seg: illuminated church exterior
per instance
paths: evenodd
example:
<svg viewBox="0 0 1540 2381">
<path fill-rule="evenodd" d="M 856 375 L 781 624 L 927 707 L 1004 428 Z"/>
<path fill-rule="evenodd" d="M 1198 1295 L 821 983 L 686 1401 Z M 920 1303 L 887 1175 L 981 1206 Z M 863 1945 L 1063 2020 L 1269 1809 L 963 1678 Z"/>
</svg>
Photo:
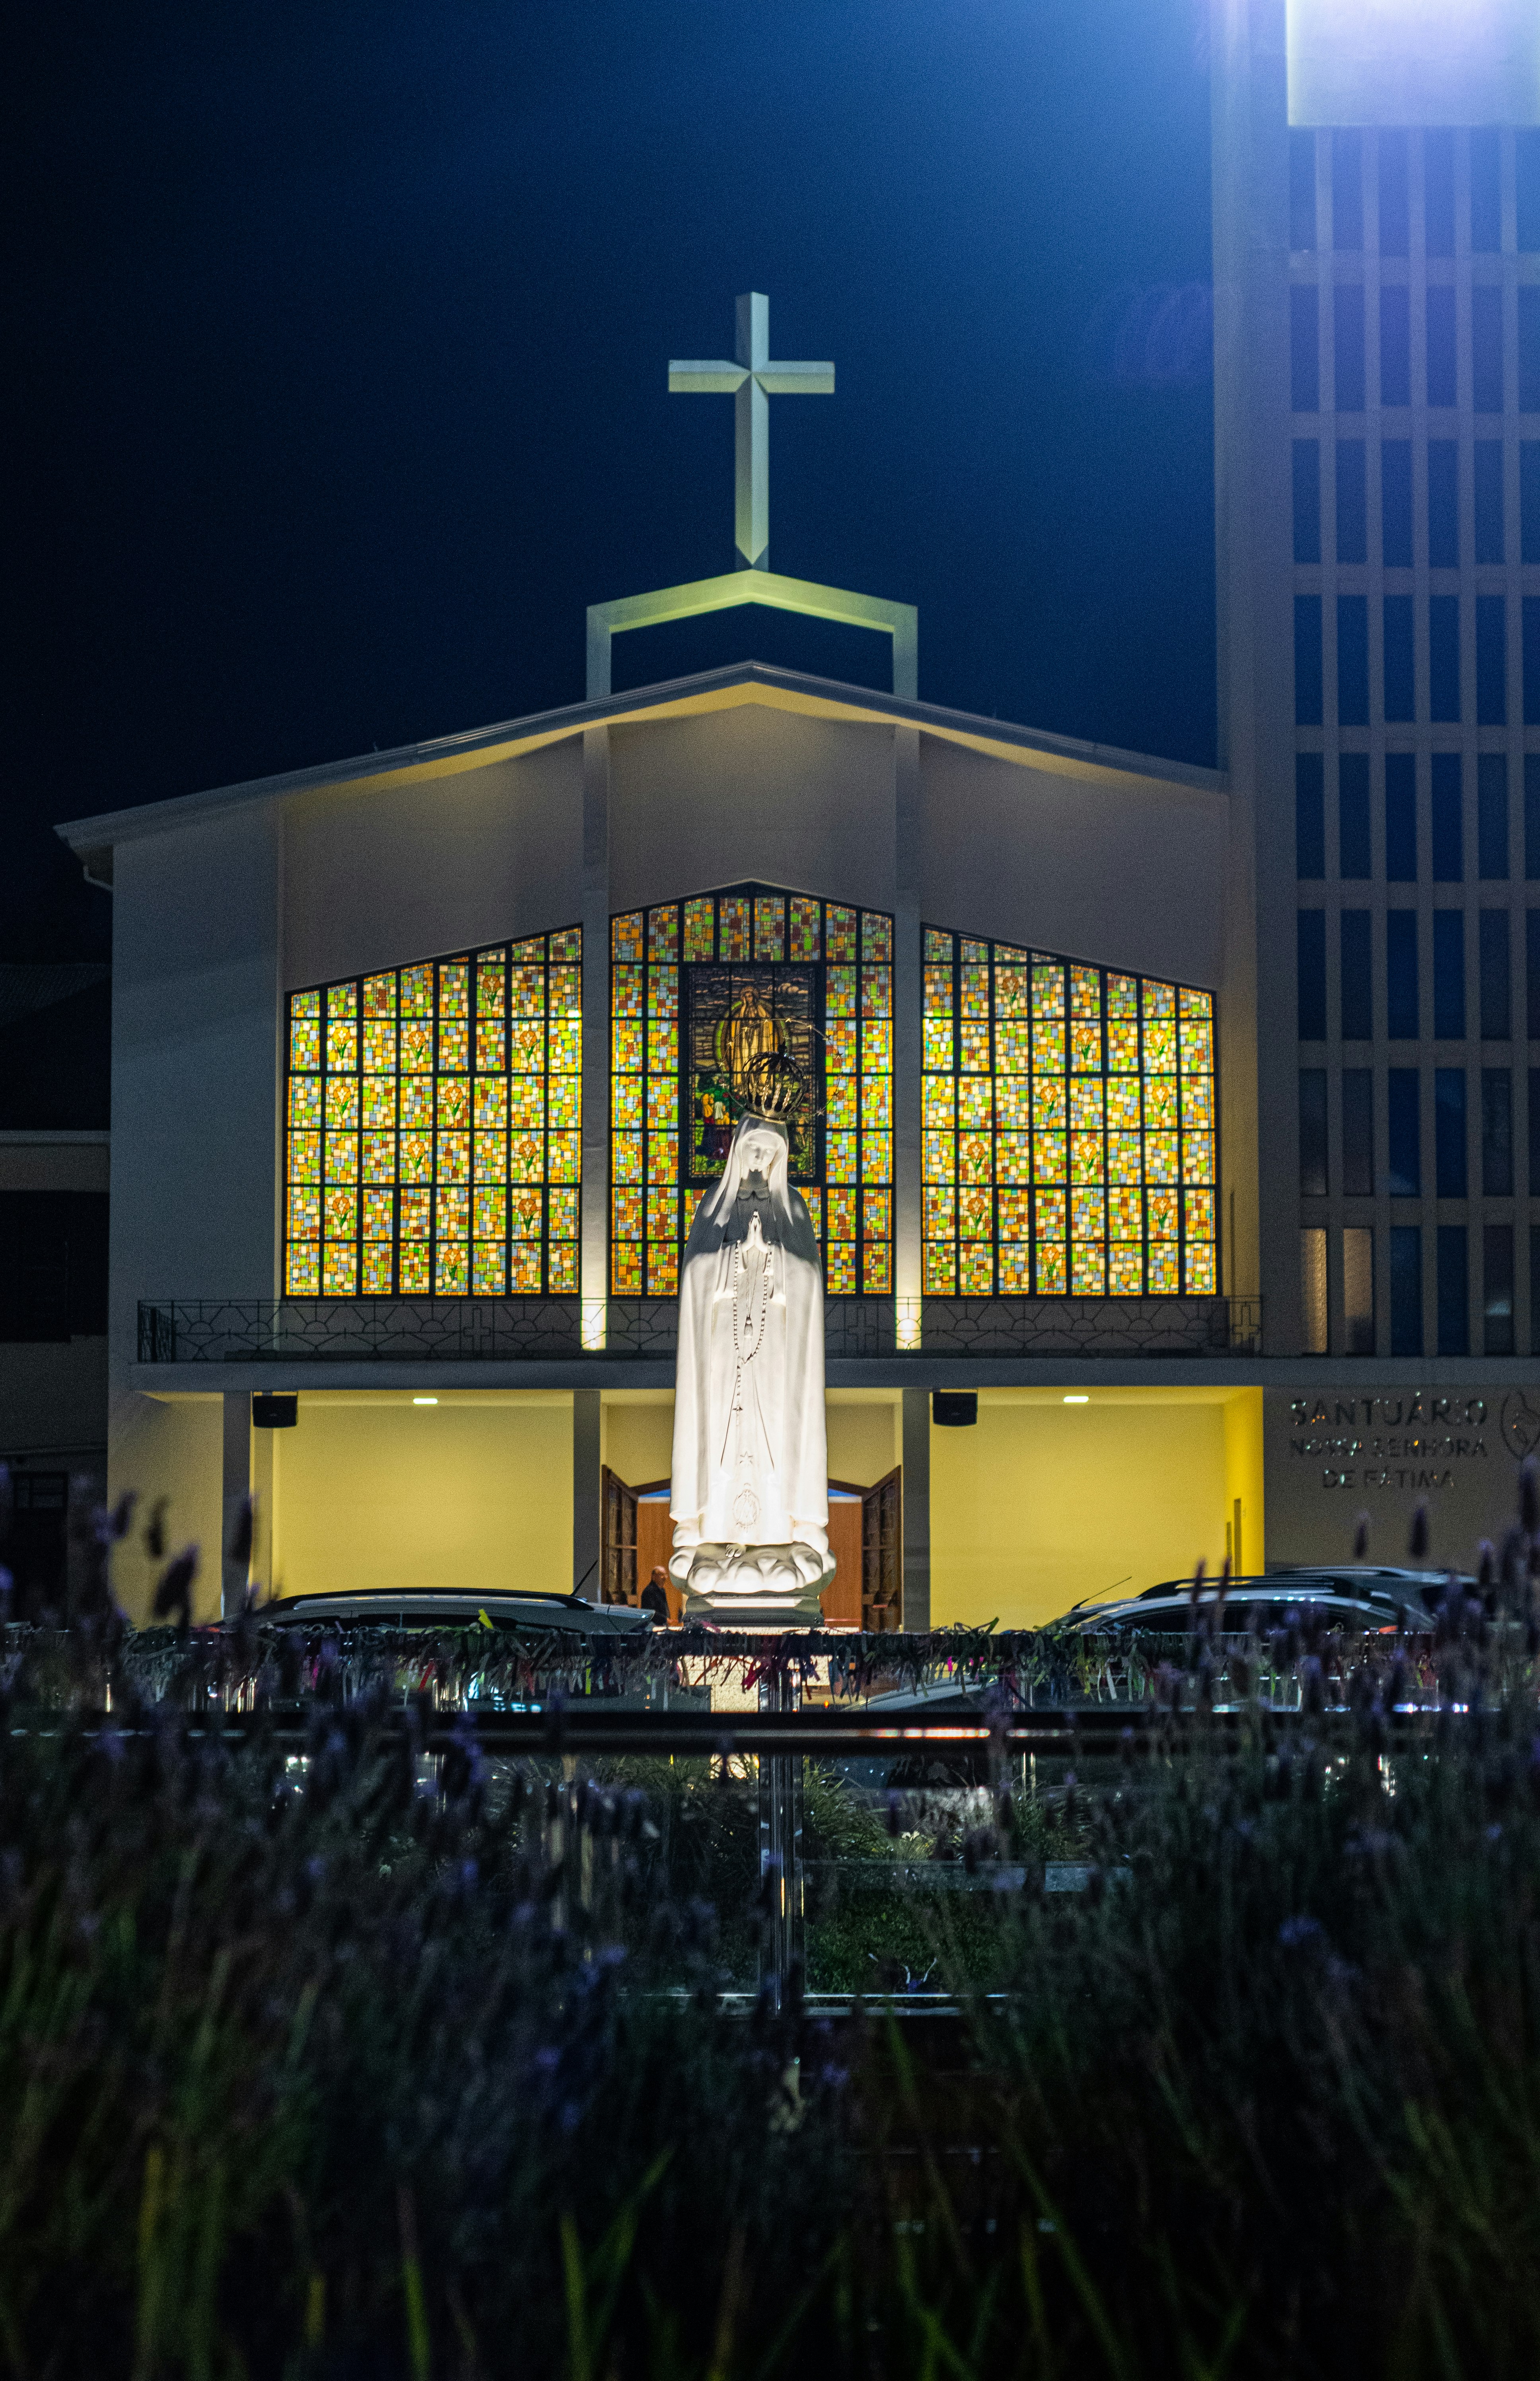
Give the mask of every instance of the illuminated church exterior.
<svg viewBox="0 0 1540 2381">
<path fill-rule="evenodd" d="M 766 409 L 778 396 L 832 389 L 833 368 L 770 361 L 765 301 L 741 299 L 734 360 L 672 367 L 674 387 L 734 395 L 739 570 L 592 611 L 585 702 L 413 748 L 72 824 L 67 839 L 115 894 L 110 1484 L 168 1501 L 171 1534 L 220 1545 L 249 1486 L 259 1496 L 255 1581 L 293 1593 L 388 1585 L 629 1587 L 668 1550 L 666 1497 L 679 1256 L 695 1203 L 719 1169 L 744 1066 L 775 1048 L 808 1081 L 791 1164 L 823 1247 L 837 1578 L 830 1617 L 876 1627 L 1047 1619 L 1079 1600 L 1212 1564 L 1346 1558 L 1361 1508 L 1381 1559 L 1398 1558 L 1413 1504 L 1431 1505 L 1436 1554 L 1461 1560 L 1506 1517 L 1517 1458 L 1540 1435 L 1529 1303 L 1540 1121 L 1540 594 L 1528 594 L 1529 476 L 1540 507 L 1540 160 L 1509 86 L 1478 89 L 1459 126 L 1425 129 L 1286 49 L 1281 4 L 1219 6 L 1215 59 L 1221 770 L 1111 751 L 921 702 L 913 612 L 768 571 Z M 647 622 L 757 601 L 890 633 L 895 691 L 877 693 L 750 664 L 612 693 L 612 639 Z M 1423 497 L 1446 446 L 1473 517 L 1439 562 Z M 1449 290 L 1450 388 L 1385 383 L 1407 291 L 1416 373 L 1427 373 Z M 1509 343 L 1490 420 L 1479 384 L 1487 289 Z M 1437 987 L 1469 902 L 1459 1020 Z M 1406 561 L 1391 544 L 1400 447 L 1411 473 Z M 1490 684 L 1493 603 L 1505 605 L 1502 717 Z M 1431 214 L 1447 154 L 1454 214 L 1447 255 Z M 1452 782 L 1464 878 L 1441 876 Z M 298 1397 L 296 1427 L 275 1429 L 252 1393 Z M 976 1394 L 977 1421 L 957 1428 L 937 1390 Z M 1454 715 L 1436 665 L 1454 604 Z M 202 1609 L 245 1588 L 207 1563 Z M 1391 649 L 1411 621 L 1408 712 Z M 1496 245 L 1473 195 L 1496 171 Z"/>
</svg>

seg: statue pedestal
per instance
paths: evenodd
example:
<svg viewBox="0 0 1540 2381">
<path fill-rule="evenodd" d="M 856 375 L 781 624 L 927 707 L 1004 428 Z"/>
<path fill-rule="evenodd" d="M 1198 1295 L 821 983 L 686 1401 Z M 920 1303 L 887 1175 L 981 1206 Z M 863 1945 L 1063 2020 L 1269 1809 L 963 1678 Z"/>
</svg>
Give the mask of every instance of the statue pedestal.
<svg viewBox="0 0 1540 2381">
<path fill-rule="evenodd" d="M 820 1590 L 834 1577 L 835 1558 L 827 1550 L 802 1544 L 748 1546 L 704 1543 L 677 1551 L 669 1563 L 669 1576 L 686 1597 L 686 1619 L 705 1619 L 723 1629 L 770 1631 L 821 1627 Z"/>
</svg>

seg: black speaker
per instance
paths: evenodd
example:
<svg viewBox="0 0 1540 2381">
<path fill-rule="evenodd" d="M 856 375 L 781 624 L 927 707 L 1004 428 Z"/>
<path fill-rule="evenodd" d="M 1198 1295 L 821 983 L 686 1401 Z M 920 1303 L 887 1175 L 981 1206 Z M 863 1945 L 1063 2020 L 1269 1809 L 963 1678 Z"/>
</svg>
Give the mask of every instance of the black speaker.
<svg viewBox="0 0 1540 2381">
<path fill-rule="evenodd" d="M 957 1428 L 975 1425 L 978 1418 L 978 1399 L 976 1392 L 947 1391 L 933 1391 L 933 1419 L 936 1426 Z"/>
<path fill-rule="evenodd" d="M 251 1402 L 251 1419 L 253 1427 L 259 1429 L 281 1429 L 296 1427 L 298 1419 L 298 1394 L 272 1393 L 255 1393 Z"/>
</svg>

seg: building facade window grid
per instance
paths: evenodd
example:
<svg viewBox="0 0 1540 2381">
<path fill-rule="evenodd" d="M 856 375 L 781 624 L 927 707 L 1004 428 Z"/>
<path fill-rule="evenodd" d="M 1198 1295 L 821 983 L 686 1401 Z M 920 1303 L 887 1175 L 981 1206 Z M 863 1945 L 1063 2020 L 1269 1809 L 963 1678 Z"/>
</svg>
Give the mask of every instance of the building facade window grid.
<svg viewBox="0 0 1540 2381">
<path fill-rule="evenodd" d="M 300 990 L 287 1002 L 283 1286 L 287 1296 L 576 1295 L 578 1285 L 581 1058 L 581 929 L 571 929 Z"/>
<path fill-rule="evenodd" d="M 923 1289 L 929 1295 L 1211 1295 L 1218 1287 L 1217 1131 L 1213 995 L 1205 991 L 1144 979 L 926 926 L 923 932 Z"/>
<path fill-rule="evenodd" d="M 1292 461 L 1298 742 L 1297 849 L 1302 883 L 1301 1024 L 1321 1027 L 1300 1064 L 1326 1063 L 1334 1123 L 1347 1075 L 1363 1081 L 1386 1121 L 1388 1058 L 1383 1006 L 1369 1041 L 1342 1047 L 1339 913 L 1369 908 L 1382 1005 L 1391 885 L 1412 885 L 1422 1005 L 1420 1046 L 1397 1041 L 1397 1065 L 1416 1056 L 1422 1076 L 1461 1059 L 1473 1093 L 1483 1069 L 1509 1054 L 1495 980 L 1502 966 L 1502 929 L 1485 924 L 1487 1039 L 1482 1040 L 1482 910 L 1522 908 L 1530 809 L 1540 844 L 1540 146 L 1531 135 L 1521 176 L 1513 134 L 1290 134 Z M 1514 1233 L 1514 1344 L 1532 1339 L 1527 1214 L 1540 1182 L 1523 1162 L 1537 1136 L 1527 1110 L 1527 921 L 1507 916 L 1507 990 L 1514 1052 L 1513 1195 L 1489 1217 L 1474 1200 L 1461 1206 L 1473 1252 L 1485 1249 L 1484 1225 Z M 1391 1230 L 1385 1182 L 1372 1209 L 1347 1189 L 1341 1149 L 1328 1146 L 1328 1203 L 1301 1215 L 1311 1229 L 1329 1219 L 1335 1344 L 1349 1349 L 1339 1234 Z M 1424 1228 L 1397 1220 L 1397 1317 L 1380 1316 L 1379 1352 L 1412 1337 L 1408 1232 L 1415 1229 L 1424 1279 L 1416 1311 L 1432 1324 L 1438 1308 L 1436 1213 L 1427 1199 Z M 1459 884 L 1463 1003 L 1429 1014 L 1449 932 L 1435 944 L 1432 885 Z M 1336 355 L 1338 336 L 1356 337 L 1360 308 L 1335 296 L 1343 282 L 1363 288 L 1363 409 L 1344 410 L 1339 392 L 1358 393 L 1359 364 Z M 1371 881 L 1354 881 L 1363 846 L 1359 769 L 1369 767 Z M 1473 1347 L 1482 1344 L 1480 1266 L 1472 1255 Z M 1507 805 L 1507 881 L 1495 861 L 1501 801 Z M 1335 211 L 1351 191 L 1348 238 L 1338 238 Z M 1463 1006 L 1460 1044 L 1438 1036 Z M 1362 724 L 1364 632 L 1370 700 Z M 1473 1150 L 1471 1191 L 1485 1178 Z M 1421 1171 L 1432 1186 L 1432 1147 Z"/>
</svg>

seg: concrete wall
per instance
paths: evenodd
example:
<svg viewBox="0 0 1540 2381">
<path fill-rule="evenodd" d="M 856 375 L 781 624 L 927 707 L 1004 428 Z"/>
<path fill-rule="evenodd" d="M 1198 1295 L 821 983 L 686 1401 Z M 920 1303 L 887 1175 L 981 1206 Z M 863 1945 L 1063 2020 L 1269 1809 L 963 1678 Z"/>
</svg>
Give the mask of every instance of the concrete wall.
<svg viewBox="0 0 1540 2381">
<path fill-rule="evenodd" d="M 203 1421 L 129 1389 L 140 1299 L 270 1298 L 275 1280 L 279 1154 L 279 909 L 282 834 L 276 805 L 255 805 L 122 846 L 116 859 L 108 1378 L 111 1495 L 136 1490 L 146 1511 L 162 1496 L 170 1499 L 173 1531 L 202 1543 L 209 1566 L 204 1581 L 217 1611 L 221 1469 L 218 1401 L 207 1408 L 213 1451 L 202 1460 Z M 133 1597 L 145 1586 L 137 1555 L 123 1562 Z"/>
<path fill-rule="evenodd" d="M 829 1476 L 861 1486 L 871 1486 L 901 1461 L 901 1391 L 846 1391 L 831 1393 L 825 1403 Z"/>
<path fill-rule="evenodd" d="M 695 716 L 611 730 L 610 895 L 616 910 L 752 877 L 884 910 L 895 906 L 893 730 L 887 727 L 808 717 L 754 703 Z"/>
<path fill-rule="evenodd" d="M 1515 1521 L 1520 1463 L 1540 1448 L 1540 1391 L 1499 1377 L 1441 1383 L 1431 1366 L 1422 1386 L 1399 1386 L 1336 1371 L 1323 1360 L 1318 1379 L 1306 1387 L 1265 1392 L 1265 1447 L 1270 1552 L 1276 1561 L 1341 1562 L 1351 1559 L 1359 1515 L 1369 1517 L 1369 1559 L 1392 1564 L 1407 1561 L 1412 1521 L 1420 1502 L 1428 1508 L 1432 1561 L 1461 1569 L 1476 1569 L 1483 1538 L 1497 1543 Z"/>
<path fill-rule="evenodd" d="M 921 737 L 923 912 L 926 922 L 1208 987 L 1218 987 L 1224 970 L 1224 901 L 1228 803 L 1223 794 L 1160 782 L 1102 784 L 989 758 L 930 737 Z"/>
<path fill-rule="evenodd" d="M 526 756 L 420 783 L 369 791 L 334 789 L 296 797 L 285 808 L 284 984 L 291 988 L 577 922 L 580 913 L 581 836 L 581 739 L 575 737 Z"/>
<path fill-rule="evenodd" d="M 255 806 L 121 848 L 116 864 L 111 1195 L 112 1330 L 115 1349 L 132 1337 L 135 1301 L 142 1296 L 271 1296 L 274 1278 L 280 1095 L 279 918 L 280 829 L 275 806 Z"/>
<path fill-rule="evenodd" d="M 604 1397 L 602 1407 L 602 1460 L 633 1487 L 668 1477 L 671 1470 L 674 1398 L 671 1391 L 623 1392 Z"/>
<path fill-rule="evenodd" d="M 128 1395 L 116 1400 L 109 1474 L 113 1497 L 132 1487 L 139 1496 L 134 1532 L 114 1552 L 114 1589 L 135 1622 L 149 1624 L 154 1582 L 161 1567 L 145 1550 L 142 1532 L 159 1501 L 165 1500 L 163 1518 L 167 1557 L 191 1544 L 200 1547 L 200 1569 L 194 1591 L 194 1615 L 200 1621 L 218 1618 L 221 1607 L 223 1399 L 217 1395 L 171 1398 Z"/>
<path fill-rule="evenodd" d="M 1215 1569 L 1223 1561 L 1233 1497 L 1248 1492 L 1248 1429 L 1226 1424 L 1226 1397 L 1260 1401 L 1260 1392 L 1093 1390 L 1085 1406 L 1066 1407 L 1062 1391 L 981 1390 L 976 1427 L 931 1431 L 932 1625 L 996 1618 L 1003 1627 L 1037 1626 L 1081 1600 L 1135 1592 L 1162 1579 L 1189 1573 L 1201 1557 Z M 1263 1554 L 1260 1521 L 1246 1563 L 1259 1568 Z"/>
<path fill-rule="evenodd" d="M 887 1390 L 830 1391 L 825 1406 L 830 1477 L 869 1486 L 899 1462 L 899 1393 Z M 669 1477 L 671 1467 L 674 1398 L 671 1390 L 606 1392 L 603 1403 L 603 1460 L 632 1485 Z"/>
<path fill-rule="evenodd" d="M 1222 979 L 1227 807 L 1224 795 L 1155 780 L 1100 783 L 998 760 L 925 736 L 921 739 L 925 915 L 939 922 L 1168 977 L 1216 986 Z M 405 787 L 301 793 L 284 806 L 283 978 L 289 987 L 546 928 L 576 919 L 581 898 L 581 751 L 578 737 L 523 758 Z M 895 906 L 894 734 L 887 725 L 823 719 L 749 702 L 696 715 L 631 724 L 610 730 L 610 904 L 617 910 L 752 877 L 884 909 Z"/>
<path fill-rule="evenodd" d="M 516 1587 L 569 1589 L 572 1538 L 572 1426 L 570 1396 L 554 1392 L 445 1398 L 435 1408 L 413 1408 L 409 1394 L 303 1395 L 296 1429 L 273 1434 L 273 1580 L 279 1592 L 294 1593 L 397 1586 L 458 1586 L 485 1592 Z"/>
</svg>

